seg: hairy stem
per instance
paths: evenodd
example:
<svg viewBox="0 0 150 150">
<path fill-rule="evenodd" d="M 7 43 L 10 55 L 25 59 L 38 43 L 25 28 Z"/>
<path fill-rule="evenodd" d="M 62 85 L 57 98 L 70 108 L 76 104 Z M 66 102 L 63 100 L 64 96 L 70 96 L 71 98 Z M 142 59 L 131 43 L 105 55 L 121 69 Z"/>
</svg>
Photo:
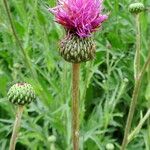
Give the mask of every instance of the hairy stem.
<svg viewBox="0 0 150 150">
<path fill-rule="evenodd" d="M 135 85 L 133 93 L 133 96 L 131 101 L 130 108 L 127 120 L 125 131 L 124 137 L 122 145 L 122 150 L 124 150 L 127 144 L 127 140 L 128 134 L 130 130 L 133 116 L 135 107 L 136 106 L 136 102 L 138 97 L 138 93 L 136 92 L 138 92 L 140 87 L 141 81 L 137 81 L 139 80 L 140 66 L 140 51 L 141 47 L 140 45 L 141 41 L 140 32 L 140 27 L 139 14 L 137 14 L 135 15 L 136 29 L 136 49 L 134 61 L 134 71 Z"/>
<path fill-rule="evenodd" d="M 73 64 L 72 67 L 73 71 L 72 69 L 72 77 L 73 75 L 72 84 L 73 88 L 72 89 L 72 129 L 73 145 L 73 150 L 79 150 L 79 78 L 80 64 Z"/>
<path fill-rule="evenodd" d="M 137 126 L 131 133 L 128 137 L 128 144 L 140 130 L 145 122 L 150 116 L 150 109 L 148 109 L 147 113 L 145 115 L 141 120 Z"/>
<path fill-rule="evenodd" d="M 141 42 L 140 27 L 139 15 L 138 13 L 135 17 L 136 27 L 136 49 L 134 63 L 134 77 L 136 81 L 140 72 L 140 56 Z"/>
<path fill-rule="evenodd" d="M 121 148 L 121 150 L 125 150 L 128 140 L 127 142 L 129 132 L 130 130 L 133 117 L 134 114 L 137 101 L 140 88 L 143 76 L 147 68 L 150 63 L 150 52 L 149 55 L 141 71 L 142 72 L 140 72 L 135 84 L 132 97 L 131 102 L 131 103 L 128 116 L 126 125 L 125 130 L 123 141 Z"/>
<path fill-rule="evenodd" d="M 9 150 L 15 150 L 16 143 L 19 130 L 20 129 L 21 119 L 23 111 L 23 106 L 18 106 L 18 109 L 16 114 L 16 118 L 14 123 L 13 132 L 11 137 Z"/>
</svg>

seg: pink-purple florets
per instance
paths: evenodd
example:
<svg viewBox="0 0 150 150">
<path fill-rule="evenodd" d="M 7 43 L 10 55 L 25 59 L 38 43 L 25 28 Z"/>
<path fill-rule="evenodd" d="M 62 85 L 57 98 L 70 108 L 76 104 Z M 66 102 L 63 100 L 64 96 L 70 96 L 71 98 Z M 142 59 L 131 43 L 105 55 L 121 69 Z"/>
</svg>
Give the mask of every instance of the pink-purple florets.
<svg viewBox="0 0 150 150">
<path fill-rule="evenodd" d="M 103 0 L 59 0 L 57 6 L 53 8 L 50 8 L 49 11 L 53 13 L 55 15 L 56 21 L 67 29 L 67 31 L 74 33 L 81 37 L 87 37 L 91 35 L 91 33 L 97 31 L 97 29 L 102 25 L 100 24 L 108 18 L 108 16 L 106 15 L 102 15 L 102 4 Z"/>
</svg>

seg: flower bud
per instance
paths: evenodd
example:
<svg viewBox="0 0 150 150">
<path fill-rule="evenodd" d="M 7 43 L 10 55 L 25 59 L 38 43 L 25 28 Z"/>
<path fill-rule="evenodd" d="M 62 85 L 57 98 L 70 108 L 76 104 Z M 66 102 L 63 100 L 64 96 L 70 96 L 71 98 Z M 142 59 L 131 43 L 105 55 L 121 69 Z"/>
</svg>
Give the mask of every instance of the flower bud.
<svg viewBox="0 0 150 150">
<path fill-rule="evenodd" d="M 122 80 L 126 83 L 128 83 L 130 81 L 126 78 L 125 78 Z"/>
<path fill-rule="evenodd" d="M 69 34 L 66 38 L 61 41 L 60 48 L 60 53 L 61 55 L 66 61 L 74 63 L 79 63 L 88 61 L 94 58 L 95 56 L 95 43 L 93 39 L 91 37 L 81 38 L 77 35 L 73 34 Z"/>
<path fill-rule="evenodd" d="M 137 14 L 141 12 L 145 9 L 144 5 L 141 3 L 132 3 L 134 4 L 130 4 L 129 7 L 129 11 L 132 13 Z"/>
<path fill-rule="evenodd" d="M 114 146 L 112 143 L 108 143 L 106 146 L 106 150 L 114 150 L 115 147 Z"/>
<path fill-rule="evenodd" d="M 7 94 L 8 98 L 9 101 L 14 104 L 19 105 L 23 105 L 28 104 L 35 100 L 36 99 L 35 94 L 33 88 L 30 84 L 26 83 L 17 83 L 13 85 L 9 90 Z"/>
<path fill-rule="evenodd" d="M 53 135 L 52 135 L 48 137 L 48 141 L 52 143 L 55 143 L 56 141 L 56 137 Z"/>
</svg>

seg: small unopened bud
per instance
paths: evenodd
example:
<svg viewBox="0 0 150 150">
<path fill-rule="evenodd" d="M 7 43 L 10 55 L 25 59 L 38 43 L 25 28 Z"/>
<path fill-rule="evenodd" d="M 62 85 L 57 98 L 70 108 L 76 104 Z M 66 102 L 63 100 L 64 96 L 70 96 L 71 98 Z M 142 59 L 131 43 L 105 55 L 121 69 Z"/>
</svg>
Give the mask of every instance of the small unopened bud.
<svg viewBox="0 0 150 150">
<path fill-rule="evenodd" d="M 8 98 L 9 101 L 14 104 L 19 105 L 23 105 L 28 104 L 35 100 L 36 99 L 35 94 L 33 88 L 30 84 L 26 83 L 17 83 L 13 85 L 9 90 L 7 94 Z"/>
<path fill-rule="evenodd" d="M 55 143 L 56 141 L 56 137 L 53 135 L 52 135 L 48 137 L 48 141 L 52 143 Z"/>
<path fill-rule="evenodd" d="M 127 83 L 130 81 L 126 78 L 124 78 L 123 81 Z"/>
<path fill-rule="evenodd" d="M 145 7 L 144 7 L 143 3 L 142 3 L 138 2 L 140 3 L 133 3 L 129 5 L 129 11 L 132 13 L 137 14 L 143 11 L 144 11 Z"/>
<path fill-rule="evenodd" d="M 106 83 L 106 80 L 103 80 L 102 83 Z"/>
<path fill-rule="evenodd" d="M 115 147 L 114 146 L 112 143 L 108 143 L 106 146 L 106 150 L 114 150 Z"/>
<path fill-rule="evenodd" d="M 112 59 L 115 60 L 118 58 L 115 56 L 113 56 Z"/>
<path fill-rule="evenodd" d="M 16 69 L 19 69 L 20 68 L 20 64 L 16 63 L 12 66 Z"/>
</svg>

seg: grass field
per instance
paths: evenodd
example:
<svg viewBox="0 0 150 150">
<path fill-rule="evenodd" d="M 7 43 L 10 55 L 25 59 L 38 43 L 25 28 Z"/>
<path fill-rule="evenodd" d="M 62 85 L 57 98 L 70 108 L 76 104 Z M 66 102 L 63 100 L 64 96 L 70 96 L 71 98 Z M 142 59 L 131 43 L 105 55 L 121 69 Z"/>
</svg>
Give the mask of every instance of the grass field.
<svg viewBox="0 0 150 150">
<path fill-rule="evenodd" d="M 23 116 L 17 144 L 16 150 L 54 150 L 53 147 L 57 150 L 72 150 L 71 131 L 71 64 L 63 60 L 59 53 L 59 41 L 64 37 L 64 31 L 61 26 L 54 22 L 54 16 L 48 12 L 47 8 L 55 6 L 55 0 L 14 0 L 8 1 L 13 23 L 16 33 L 21 45 L 17 41 L 12 30 L 9 19 L 4 6 L 3 0 L 0 3 L 0 150 L 8 150 L 14 119 L 15 119 L 16 107 L 7 100 L 7 92 L 11 85 L 17 82 L 28 82 L 34 87 L 37 98 L 35 102 L 26 107 Z M 134 87 L 134 67 L 135 45 L 135 17 L 128 10 L 128 5 L 133 1 L 129 0 L 113 0 L 115 1 L 104 0 L 104 12 L 109 13 L 109 18 L 102 26 L 101 30 L 95 34 L 96 43 L 97 47 L 95 60 L 86 63 L 82 63 L 80 73 L 80 150 L 106 150 L 106 146 L 111 143 L 115 146 L 114 150 L 119 150 L 123 139 L 125 126 Z M 139 92 L 137 105 L 132 123 L 132 130 L 136 127 L 147 111 L 150 107 L 150 64 L 143 77 Z M 147 58 L 150 47 L 150 0 L 143 0 L 146 10 L 140 14 L 141 30 L 141 64 L 143 65 Z M 142 127 L 129 144 L 126 150 L 150 150 L 150 118 L 144 122 Z M 54 135 L 57 141 L 49 141 Z"/>
</svg>

